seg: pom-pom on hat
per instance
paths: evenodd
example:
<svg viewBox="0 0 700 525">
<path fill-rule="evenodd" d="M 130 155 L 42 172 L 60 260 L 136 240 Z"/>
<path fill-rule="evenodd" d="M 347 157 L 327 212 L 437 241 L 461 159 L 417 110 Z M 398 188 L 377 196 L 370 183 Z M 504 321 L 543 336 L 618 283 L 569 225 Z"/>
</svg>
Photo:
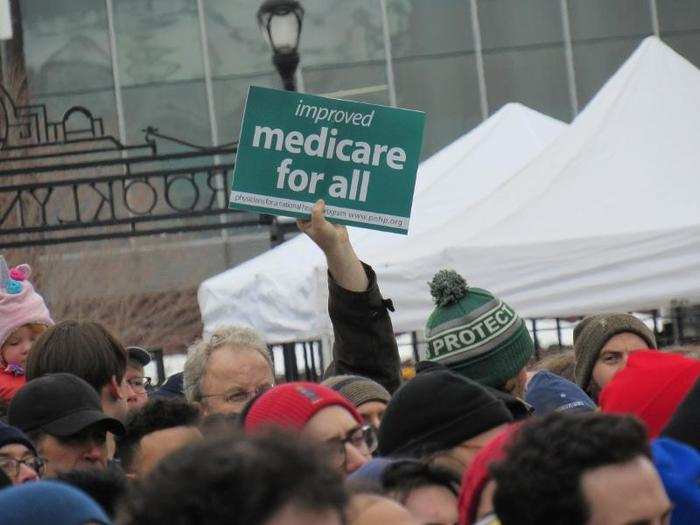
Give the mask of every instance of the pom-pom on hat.
<svg viewBox="0 0 700 525">
<path fill-rule="evenodd" d="M 452 270 L 440 270 L 429 284 L 436 306 L 426 324 L 427 351 L 424 358 L 445 365 L 452 371 L 491 387 L 500 388 L 526 365 L 534 351 L 534 345 L 524 322 L 510 306 L 486 290 L 468 286 L 464 278 Z"/>
<path fill-rule="evenodd" d="M 4 259 L 0 257 L 0 349 L 9 336 L 17 329 L 27 324 L 37 323 L 49 326 L 54 324 L 42 297 L 35 291 L 32 285 L 28 280 L 31 274 L 31 268 L 26 264 L 13 268 L 8 272 Z"/>
<path fill-rule="evenodd" d="M 337 392 L 329 388 L 318 384 L 307 382 L 293 382 L 277 386 L 269 390 L 252 403 L 244 417 L 243 426 L 246 433 L 254 432 L 265 427 L 275 426 L 298 431 L 302 429 L 314 415 L 324 408 L 331 406 L 340 406 L 346 409 L 360 425 L 364 421 L 351 402 Z"/>
</svg>

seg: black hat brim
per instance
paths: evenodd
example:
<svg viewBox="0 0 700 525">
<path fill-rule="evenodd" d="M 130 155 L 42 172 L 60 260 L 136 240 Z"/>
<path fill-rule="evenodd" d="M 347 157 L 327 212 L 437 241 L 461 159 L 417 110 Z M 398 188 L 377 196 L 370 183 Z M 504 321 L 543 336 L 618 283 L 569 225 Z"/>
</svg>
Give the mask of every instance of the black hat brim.
<svg viewBox="0 0 700 525">
<path fill-rule="evenodd" d="M 123 436 L 125 433 L 125 429 L 122 423 L 117 419 L 110 417 L 99 411 L 86 409 L 74 412 L 59 418 L 46 424 L 42 425 L 42 430 L 51 435 L 59 437 L 68 437 L 78 433 L 88 427 L 101 423 L 104 428 L 109 432 L 118 436 Z"/>
<path fill-rule="evenodd" d="M 145 367 L 151 362 L 152 358 L 149 352 L 144 349 L 140 347 L 128 347 L 127 350 L 129 360 L 134 360 L 140 364 Z"/>
</svg>

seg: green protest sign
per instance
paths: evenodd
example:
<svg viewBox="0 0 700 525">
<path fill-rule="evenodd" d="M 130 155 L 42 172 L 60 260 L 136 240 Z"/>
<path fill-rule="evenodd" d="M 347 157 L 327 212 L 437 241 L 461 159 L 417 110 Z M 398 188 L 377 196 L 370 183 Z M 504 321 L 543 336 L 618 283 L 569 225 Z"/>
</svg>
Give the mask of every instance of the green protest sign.
<svg viewBox="0 0 700 525">
<path fill-rule="evenodd" d="M 308 218 L 313 203 L 322 197 L 327 203 L 326 214 L 329 220 L 344 224 L 407 234 L 425 118 L 422 112 L 251 86 L 248 92 L 233 176 L 229 207 L 270 214 Z"/>
</svg>

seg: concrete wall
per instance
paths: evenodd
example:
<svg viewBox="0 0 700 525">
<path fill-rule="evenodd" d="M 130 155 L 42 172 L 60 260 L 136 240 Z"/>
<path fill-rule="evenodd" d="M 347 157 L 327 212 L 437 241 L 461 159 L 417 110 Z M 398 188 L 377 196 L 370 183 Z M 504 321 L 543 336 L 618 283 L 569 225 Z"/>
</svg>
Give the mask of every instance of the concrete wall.
<svg viewBox="0 0 700 525">
<path fill-rule="evenodd" d="M 179 236 L 145 239 L 117 243 L 107 242 L 84 243 L 80 246 L 68 244 L 49 249 L 38 261 L 43 275 L 41 292 L 52 302 L 68 292 L 75 299 L 118 296 L 196 288 L 205 279 L 243 262 L 270 248 L 268 228 L 259 227 L 224 237 L 219 236 L 202 239 L 183 239 Z"/>
</svg>

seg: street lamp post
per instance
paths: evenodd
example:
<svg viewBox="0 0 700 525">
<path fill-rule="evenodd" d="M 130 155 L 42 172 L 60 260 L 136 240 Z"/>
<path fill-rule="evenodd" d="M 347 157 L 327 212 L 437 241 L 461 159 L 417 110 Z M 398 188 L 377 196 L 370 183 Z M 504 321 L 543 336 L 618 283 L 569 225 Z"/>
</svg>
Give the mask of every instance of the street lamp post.
<svg viewBox="0 0 700 525">
<path fill-rule="evenodd" d="M 296 91 L 295 73 L 299 63 L 298 49 L 304 13 L 304 9 L 297 0 L 264 0 L 257 13 L 257 21 L 264 37 L 271 47 L 273 54 L 272 61 L 281 77 L 285 89 L 289 91 Z M 273 247 L 283 242 L 288 227 L 291 232 L 293 223 L 288 224 L 280 222 L 277 217 L 273 217 L 270 226 L 270 240 Z"/>
<path fill-rule="evenodd" d="M 271 46 L 273 53 L 272 61 L 282 79 L 285 90 L 296 91 L 295 73 L 299 63 L 298 48 L 304 13 L 304 9 L 297 0 L 265 0 L 257 12 L 257 18 L 258 24 L 266 40 Z M 283 344 L 284 367 L 286 379 L 290 381 L 298 380 L 299 376 L 296 359 L 295 343 Z M 273 247 L 284 241 L 284 232 L 277 218 L 273 217 L 270 231 L 271 243 Z"/>
<path fill-rule="evenodd" d="M 273 51 L 273 63 L 281 77 L 285 90 L 296 91 L 295 73 L 299 63 L 298 48 L 304 13 L 304 9 L 297 0 L 265 0 L 257 12 L 257 21 L 263 34 Z"/>
</svg>

